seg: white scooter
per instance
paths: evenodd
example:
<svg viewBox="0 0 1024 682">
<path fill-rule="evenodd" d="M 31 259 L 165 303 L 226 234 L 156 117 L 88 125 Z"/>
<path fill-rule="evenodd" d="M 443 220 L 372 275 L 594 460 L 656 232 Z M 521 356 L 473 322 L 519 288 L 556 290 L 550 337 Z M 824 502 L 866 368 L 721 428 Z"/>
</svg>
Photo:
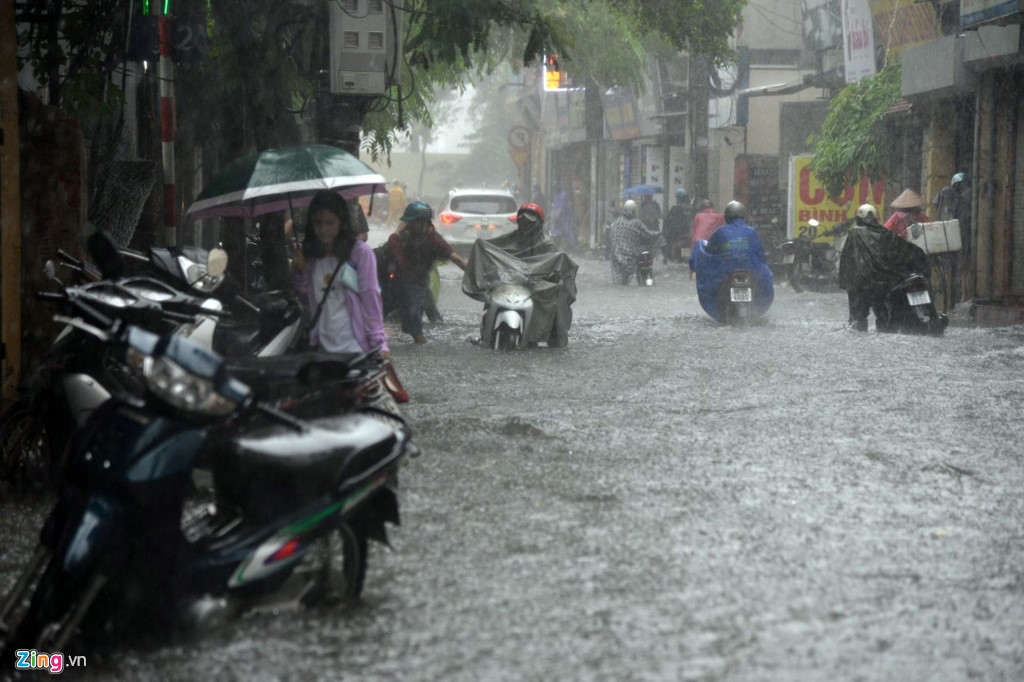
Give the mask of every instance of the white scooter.
<svg viewBox="0 0 1024 682">
<path fill-rule="evenodd" d="M 527 348 L 527 333 L 532 319 L 533 311 L 532 291 L 525 286 L 509 284 L 501 284 L 488 291 L 481 327 L 481 339 L 489 348 L 503 351 Z"/>
</svg>

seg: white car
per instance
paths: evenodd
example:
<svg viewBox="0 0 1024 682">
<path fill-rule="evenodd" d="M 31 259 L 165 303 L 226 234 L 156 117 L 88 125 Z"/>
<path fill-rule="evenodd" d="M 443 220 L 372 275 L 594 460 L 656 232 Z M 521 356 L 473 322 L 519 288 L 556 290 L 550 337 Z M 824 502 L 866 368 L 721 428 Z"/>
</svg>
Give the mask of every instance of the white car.
<svg viewBox="0 0 1024 682">
<path fill-rule="evenodd" d="M 455 250 L 464 255 L 478 237 L 487 239 L 509 233 L 516 229 L 516 214 L 519 206 L 516 199 L 508 190 L 482 188 L 478 189 L 452 189 L 440 206 L 435 226 L 440 234 Z"/>
</svg>

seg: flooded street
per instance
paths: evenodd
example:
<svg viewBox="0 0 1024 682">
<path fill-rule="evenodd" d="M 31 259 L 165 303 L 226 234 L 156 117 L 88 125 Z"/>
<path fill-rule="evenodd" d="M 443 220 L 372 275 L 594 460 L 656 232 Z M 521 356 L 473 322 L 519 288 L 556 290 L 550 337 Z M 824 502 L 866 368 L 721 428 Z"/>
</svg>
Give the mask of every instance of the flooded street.
<svg viewBox="0 0 1024 682">
<path fill-rule="evenodd" d="M 683 266 L 657 264 L 654 288 L 613 286 L 605 263 L 582 256 L 569 347 L 500 354 L 473 345 L 482 305 L 460 293 L 461 272 L 451 265 L 442 268 L 444 324 L 427 326 L 428 343 L 419 347 L 389 322 L 395 366 L 413 398 L 406 410 L 424 454 L 402 470 L 402 525 L 391 532 L 392 550 L 374 544 L 362 604 L 351 608 L 251 615 L 209 635 L 157 648 L 117 650 L 68 675 L 97 680 L 758 680 L 1018 680 L 1024 678 L 1024 426 L 1024 328 L 986 329 L 952 325 L 941 339 L 846 332 L 846 294 L 798 294 L 781 285 L 764 324 L 746 329 L 720 327 L 704 314 Z M 43 510 L 3 500 L 0 587 L 7 589 L 28 552 Z"/>
</svg>

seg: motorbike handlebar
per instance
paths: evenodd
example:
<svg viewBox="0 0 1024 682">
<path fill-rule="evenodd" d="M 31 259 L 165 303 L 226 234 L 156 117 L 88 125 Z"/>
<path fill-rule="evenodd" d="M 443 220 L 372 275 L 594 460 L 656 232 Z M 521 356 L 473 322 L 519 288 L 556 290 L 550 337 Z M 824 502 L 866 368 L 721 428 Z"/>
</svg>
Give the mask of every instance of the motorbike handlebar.
<svg viewBox="0 0 1024 682">
<path fill-rule="evenodd" d="M 64 301 L 68 298 L 65 292 L 50 292 L 40 291 L 36 293 L 37 299 L 51 301 Z"/>
</svg>

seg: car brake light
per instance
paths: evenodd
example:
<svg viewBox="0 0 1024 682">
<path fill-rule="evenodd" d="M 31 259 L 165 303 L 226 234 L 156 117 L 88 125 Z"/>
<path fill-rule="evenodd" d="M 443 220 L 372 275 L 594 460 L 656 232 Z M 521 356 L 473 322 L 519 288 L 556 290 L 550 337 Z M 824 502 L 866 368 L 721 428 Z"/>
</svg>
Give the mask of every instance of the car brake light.
<svg viewBox="0 0 1024 682">
<path fill-rule="evenodd" d="M 458 214 L 451 212 L 445 211 L 440 214 L 439 217 L 442 223 L 449 225 L 461 220 L 462 216 Z"/>
<path fill-rule="evenodd" d="M 512 214 L 508 216 L 508 220 L 513 223 L 517 223 L 518 217 L 516 214 Z"/>
</svg>

